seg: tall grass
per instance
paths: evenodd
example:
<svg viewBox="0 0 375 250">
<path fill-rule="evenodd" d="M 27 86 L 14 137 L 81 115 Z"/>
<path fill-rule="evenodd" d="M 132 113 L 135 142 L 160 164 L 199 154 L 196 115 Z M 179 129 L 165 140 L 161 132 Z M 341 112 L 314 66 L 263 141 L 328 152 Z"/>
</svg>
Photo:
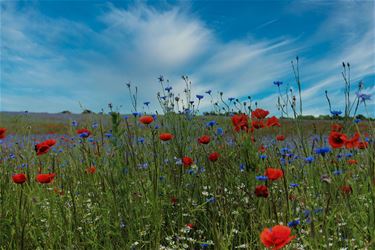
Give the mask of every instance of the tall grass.
<svg viewBox="0 0 375 250">
<path fill-rule="evenodd" d="M 353 123 L 353 119 L 345 121 L 345 132 L 350 136 L 356 131 L 370 144 L 364 149 L 331 149 L 328 153 L 320 154 L 318 148 L 329 147 L 327 138 L 332 121 L 309 123 L 298 118 L 302 113 L 302 98 L 298 106 L 295 96 L 280 97 L 296 115 L 295 120 L 281 121 L 281 127 L 262 128 L 251 133 L 235 131 L 229 116 L 206 117 L 198 115 L 200 105 L 194 106 L 190 80 L 184 75 L 185 97 L 165 90 L 164 78 L 159 78 L 162 88 L 158 98 L 165 115 L 155 117 L 155 121 L 148 125 L 140 124 L 137 99 L 138 88 L 129 93 L 132 99 L 134 115 L 123 117 L 110 106 L 110 115 L 85 115 L 78 123 L 78 127 L 70 126 L 70 120 L 64 124 L 64 131 L 69 130 L 66 134 L 37 135 L 31 134 L 29 125 L 38 122 L 27 118 L 20 118 L 14 127 L 8 127 L 8 136 L 1 143 L 0 182 L 0 249 L 248 249 L 263 249 L 258 235 L 266 227 L 294 222 L 292 233 L 297 236 L 286 248 L 293 249 L 374 249 L 375 229 L 375 169 L 373 136 L 374 131 L 372 122 Z M 218 103 L 213 102 L 213 109 L 222 113 L 239 112 L 251 114 L 252 109 L 249 103 L 244 105 L 238 100 L 225 101 L 220 93 Z M 55 138 L 58 142 L 47 154 L 36 156 L 33 145 L 47 138 Z M 285 176 L 276 181 L 262 181 L 258 176 L 263 176 L 267 167 L 281 168 Z M 57 174 L 51 184 L 40 184 L 34 179 L 39 172 Z M 254 192 L 256 185 L 266 184 L 270 192 L 269 198 L 257 197 Z M 28 182 L 22 184 L 13 184 L 11 176 L 16 173 L 26 173 Z M 75 130 L 84 127 L 91 129 L 92 135 L 87 138 L 78 137 Z M 175 137 L 165 143 L 158 138 L 161 132 L 169 132 Z M 203 135 L 209 135 L 212 141 L 206 145 L 199 144 L 196 139 Z M 194 162 L 189 168 L 182 165 L 181 158 L 185 156 L 191 157 Z M 208 154 L 218 152 L 220 156 L 217 162 L 208 161 Z M 281 134 L 286 135 L 286 141 L 278 141 L 274 138 Z M 301 84 L 299 73 L 295 71 L 300 93 Z M 96 166 L 95 174 L 86 170 L 91 166 Z M 343 191 L 343 186 L 351 186 L 352 192 Z M 344 115 L 349 119 L 350 106 Z M 263 153 L 260 149 L 262 145 L 267 149 Z M 348 94 L 344 93 L 350 105 Z"/>
</svg>

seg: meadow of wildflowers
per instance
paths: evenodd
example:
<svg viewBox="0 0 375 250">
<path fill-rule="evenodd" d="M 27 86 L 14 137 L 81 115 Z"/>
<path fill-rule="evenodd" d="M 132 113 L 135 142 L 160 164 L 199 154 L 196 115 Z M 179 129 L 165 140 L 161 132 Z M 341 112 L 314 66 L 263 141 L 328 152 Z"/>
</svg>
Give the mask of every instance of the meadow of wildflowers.
<svg viewBox="0 0 375 250">
<path fill-rule="evenodd" d="M 281 116 L 263 109 L 251 100 L 241 101 L 219 92 L 217 98 L 211 90 L 195 95 L 188 76 L 182 77 L 186 89 L 181 95 L 174 93 L 172 87 L 160 76 L 161 91 L 156 94 L 164 114 L 151 114 L 139 111 L 137 96 L 138 89 L 127 83 L 134 113 L 122 116 L 109 104 L 110 114 L 64 115 L 64 119 L 42 131 L 34 132 L 40 124 L 48 124 L 49 118 L 33 118 L 28 114 L 18 115 L 16 121 L 4 116 L 0 126 L 0 249 L 271 249 L 375 249 L 375 185 L 374 122 L 355 118 L 359 105 L 365 105 L 370 97 L 362 92 L 363 83 L 359 84 L 357 93 L 351 102 L 350 89 L 346 88 L 344 112 L 332 110 L 328 92 L 326 96 L 332 116 L 329 120 L 306 121 L 301 118 L 303 111 L 299 71 L 293 66 L 298 92 L 282 91 L 283 83 L 275 80 L 274 86 L 280 93 L 277 103 Z M 199 115 L 199 104 L 203 98 L 211 98 L 212 115 Z M 346 87 L 349 82 L 343 73 Z M 351 66 L 344 64 L 344 72 Z M 149 106 L 150 102 L 146 101 L 142 105 Z"/>
</svg>

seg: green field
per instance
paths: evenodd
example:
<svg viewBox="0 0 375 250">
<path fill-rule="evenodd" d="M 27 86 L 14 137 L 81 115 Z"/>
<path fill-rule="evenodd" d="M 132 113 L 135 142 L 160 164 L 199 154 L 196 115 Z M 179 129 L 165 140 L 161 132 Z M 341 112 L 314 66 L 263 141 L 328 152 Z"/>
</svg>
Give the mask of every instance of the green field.
<svg viewBox="0 0 375 250">
<path fill-rule="evenodd" d="M 95 114 L 77 115 L 1 114 L 1 127 L 7 127 L 6 137 L 1 143 L 0 184 L 0 244 L 2 249 L 236 249 L 262 249 L 260 234 L 264 229 L 280 224 L 289 225 L 295 238 L 284 248 L 293 249 L 374 249 L 375 216 L 373 123 L 366 121 L 361 122 L 328 120 L 324 121 L 280 120 L 281 127 L 266 127 L 249 132 L 235 130 L 230 117 L 188 117 L 171 113 L 157 118 L 150 125 L 145 125 L 132 115 L 125 117 L 113 112 L 112 116 Z M 360 141 L 368 140 L 366 148 L 331 148 L 327 139 L 333 123 L 342 123 L 349 139 L 356 131 L 360 133 Z M 56 143 L 47 153 L 36 155 L 35 145 L 47 139 L 55 139 Z M 275 181 L 261 179 L 268 167 L 282 169 L 283 177 Z M 36 179 L 37 173 L 52 173 L 57 174 L 49 184 L 39 183 Z M 27 180 L 22 185 L 12 182 L 12 174 L 25 173 Z M 266 197 L 257 196 L 254 189 L 261 185 L 266 185 L 269 193 Z M 92 134 L 86 138 L 77 134 L 76 129 L 88 128 Z M 174 136 L 170 141 L 161 141 L 158 136 L 166 131 Z M 185 167 L 180 160 L 185 156 L 191 157 L 193 164 Z M 201 144 L 196 140 L 203 135 L 210 136 L 209 144 Z M 219 159 L 213 163 L 208 157 L 213 152 L 219 153 Z M 330 150 L 325 154 L 318 154 L 317 149 L 326 147 Z M 287 138 L 283 141 L 276 141 L 276 136 L 282 134 Z"/>
</svg>

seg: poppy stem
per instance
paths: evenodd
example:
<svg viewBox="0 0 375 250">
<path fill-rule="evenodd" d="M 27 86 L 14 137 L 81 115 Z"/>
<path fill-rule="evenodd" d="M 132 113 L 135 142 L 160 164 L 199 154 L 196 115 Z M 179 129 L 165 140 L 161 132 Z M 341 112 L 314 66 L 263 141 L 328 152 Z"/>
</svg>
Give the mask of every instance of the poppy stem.
<svg viewBox="0 0 375 250">
<path fill-rule="evenodd" d="M 288 193 L 287 182 L 285 172 L 286 171 L 282 170 L 283 172 L 283 181 L 285 193 L 286 198 L 286 202 L 287 208 L 285 218 L 285 224 L 287 224 L 289 220 L 289 208 L 290 210 L 289 201 L 289 197 Z"/>
<path fill-rule="evenodd" d="M 276 206 L 274 198 L 274 194 L 272 188 L 270 188 L 270 193 L 272 204 L 275 217 L 276 221 L 278 221 L 278 217 L 276 209 Z"/>
</svg>

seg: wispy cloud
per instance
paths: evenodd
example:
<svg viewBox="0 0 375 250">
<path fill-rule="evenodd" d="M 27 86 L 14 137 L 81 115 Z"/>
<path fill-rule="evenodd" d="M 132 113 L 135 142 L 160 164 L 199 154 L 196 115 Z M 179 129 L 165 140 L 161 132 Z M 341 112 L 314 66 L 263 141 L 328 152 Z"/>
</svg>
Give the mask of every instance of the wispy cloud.
<svg viewBox="0 0 375 250">
<path fill-rule="evenodd" d="M 34 7 L 21 7 L 8 2 L 2 2 L 1 58 L 2 68 L 1 84 L 2 88 L 1 110 L 24 110 L 57 112 L 66 109 L 78 112 L 80 108 L 78 102 L 82 102 L 86 107 L 98 111 L 110 102 L 123 106 L 123 112 L 130 112 L 130 105 L 124 83 L 130 80 L 140 88 L 140 102 L 151 101 L 153 109 L 157 109 L 156 93 L 159 87 L 156 78 L 161 74 L 165 75 L 176 90 L 183 91 L 183 85 L 179 75 L 188 74 L 193 81 L 194 91 L 198 94 L 210 89 L 215 92 L 224 91 L 226 96 L 241 97 L 249 95 L 255 96 L 259 103 L 275 111 L 276 100 L 270 89 L 274 80 L 281 80 L 292 83 L 290 60 L 298 54 L 309 53 L 310 48 L 328 40 L 333 42 L 343 29 L 347 35 L 358 28 L 355 24 L 345 23 L 333 12 L 309 38 L 285 36 L 268 39 L 253 36 L 251 40 L 244 38 L 234 38 L 224 42 L 206 23 L 204 18 L 194 15 L 189 8 L 183 9 L 178 6 L 170 6 L 164 9 L 157 9 L 143 4 L 139 4 L 123 9 L 107 3 L 96 20 L 103 26 L 98 30 L 84 23 L 62 18 L 50 18 Z M 305 89 L 303 94 L 306 99 L 306 107 L 313 106 L 322 101 L 321 96 L 325 89 L 334 90 L 339 82 L 341 61 L 350 61 L 353 65 L 353 75 L 357 79 L 373 74 L 374 62 L 374 38 L 370 16 L 366 16 L 361 23 L 362 32 L 355 36 L 346 35 L 343 42 L 334 42 L 328 53 L 306 58 L 301 55 L 303 66 L 302 72 Z M 260 25 L 256 29 L 261 30 L 279 20 L 274 19 Z M 210 104 L 206 100 L 201 106 L 206 107 Z"/>
<path fill-rule="evenodd" d="M 271 20 L 266 22 L 260 25 L 255 28 L 256 30 L 261 29 L 278 21 L 280 19 L 273 19 Z"/>
</svg>

